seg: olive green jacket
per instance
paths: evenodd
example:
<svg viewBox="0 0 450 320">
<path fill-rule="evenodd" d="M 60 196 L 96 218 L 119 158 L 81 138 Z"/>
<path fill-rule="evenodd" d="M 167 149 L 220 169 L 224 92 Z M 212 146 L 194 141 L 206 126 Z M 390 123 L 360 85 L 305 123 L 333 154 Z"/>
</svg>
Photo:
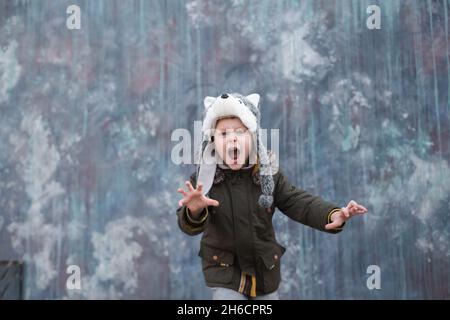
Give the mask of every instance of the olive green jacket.
<svg viewBox="0 0 450 320">
<path fill-rule="evenodd" d="M 238 291 L 242 283 L 242 272 L 256 277 L 256 295 L 271 293 L 278 288 L 280 281 L 280 260 L 286 249 L 276 241 L 272 219 L 276 207 L 283 213 L 294 220 L 321 231 L 332 233 L 339 233 L 342 229 L 325 230 L 325 225 L 330 222 L 331 213 L 341 208 L 292 185 L 280 171 L 274 175 L 274 199 L 272 208 L 266 209 L 259 206 L 258 201 L 261 191 L 259 180 L 258 165 L 251 168 L 234 171 L 230 169 L 217 169 L 215 180 L 209 192 L 209 197 L 220 202 L 218 207 L 207 207 L 201 214 L 199 219 L 195 220 L 189 215 L 189 211 L 185 205 L 177 209 L 178 225 L 182 231 L 189 235 L 203 234 L 201 241 L 199 255 L 202 259 L 203 274 L 208 287 L 224 287 Z M 191 183 L 196 186 L 195 173 L 191 177 Z"/>
</svg>

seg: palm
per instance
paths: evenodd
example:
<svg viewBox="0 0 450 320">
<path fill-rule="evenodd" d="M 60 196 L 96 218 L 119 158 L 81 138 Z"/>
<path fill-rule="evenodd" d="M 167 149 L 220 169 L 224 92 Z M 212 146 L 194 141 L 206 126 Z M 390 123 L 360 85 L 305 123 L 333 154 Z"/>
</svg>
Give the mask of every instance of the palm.
<svg viewBox="0 0 450 320">
<path fill-rule="evenodd" d="M 196 190 L 190 197 L 190 200 L 188 195 L 188 201 L 189 205 L 193 207 L 202 208 L 208 206 L 208 198 L 206 197 L 202 194 L 198 194 Z M 209 200 L 211 200 L 210 198 Z"/>
</svg>

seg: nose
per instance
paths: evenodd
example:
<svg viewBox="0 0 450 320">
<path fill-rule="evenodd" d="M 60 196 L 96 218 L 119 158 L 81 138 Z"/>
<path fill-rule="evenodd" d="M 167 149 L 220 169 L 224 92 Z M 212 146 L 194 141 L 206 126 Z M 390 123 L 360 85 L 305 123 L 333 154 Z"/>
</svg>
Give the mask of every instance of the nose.
<svg viewBox="0 0 450 320">
<path fill-rule="evenodd" d="M 236 134 L 233 131 L 233 134 L 231 134 L 227 135 L 227 141 L 234 143 L 237 142 L 238 138 Z"/>
<path fill-rule="evenodd" d="M 225 93 L 221 95 L 221 98 L 224 99 L 228 98 L 228 94 L 226 93 Z"/>
</svg>

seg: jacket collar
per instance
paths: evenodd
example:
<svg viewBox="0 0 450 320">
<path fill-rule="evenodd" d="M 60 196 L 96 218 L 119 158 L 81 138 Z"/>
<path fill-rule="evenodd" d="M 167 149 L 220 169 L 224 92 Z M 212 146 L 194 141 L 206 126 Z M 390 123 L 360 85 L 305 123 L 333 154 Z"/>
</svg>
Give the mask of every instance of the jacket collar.
<svg viewBox="0 0 450 320">
<path fill-rule="evenodd" d="M 253 183 L 260 186 L 259 167 L 259 163 L 255 164 L 249 165 L 238 170 L 234 170 L 230 169 L 227 165 L 223 164 L 218 164 L 216 170 L 214 178 L 213 185 L 216 185 L 222 182 L 227 178 L 232 178 L 237 175 L 250 176 L 251 174 Z"/>
</svg>

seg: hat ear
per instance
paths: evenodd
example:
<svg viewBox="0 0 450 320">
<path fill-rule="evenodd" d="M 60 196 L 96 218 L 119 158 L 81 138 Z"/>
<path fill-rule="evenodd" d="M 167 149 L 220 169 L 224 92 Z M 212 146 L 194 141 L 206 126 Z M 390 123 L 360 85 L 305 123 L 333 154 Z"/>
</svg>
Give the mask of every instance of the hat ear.
<svg viewBox="0 0 450 320">
<path fill-rule="evenodd" d="M 214 102 L 216 98 L 215 97 L 207 96 L 204 99 L 204 106 L 206 110 L 209 106 L 211 106 L 213 102 Z"/>
<path fill-rule="evenodd" d="M 260 95 L 256 93 L 252 93 L 254 94 L 247 95 L 246 98 L 248 100 L 256 107 L 260 106 L 259 105 L 260 97 Z"/>
</svg>

